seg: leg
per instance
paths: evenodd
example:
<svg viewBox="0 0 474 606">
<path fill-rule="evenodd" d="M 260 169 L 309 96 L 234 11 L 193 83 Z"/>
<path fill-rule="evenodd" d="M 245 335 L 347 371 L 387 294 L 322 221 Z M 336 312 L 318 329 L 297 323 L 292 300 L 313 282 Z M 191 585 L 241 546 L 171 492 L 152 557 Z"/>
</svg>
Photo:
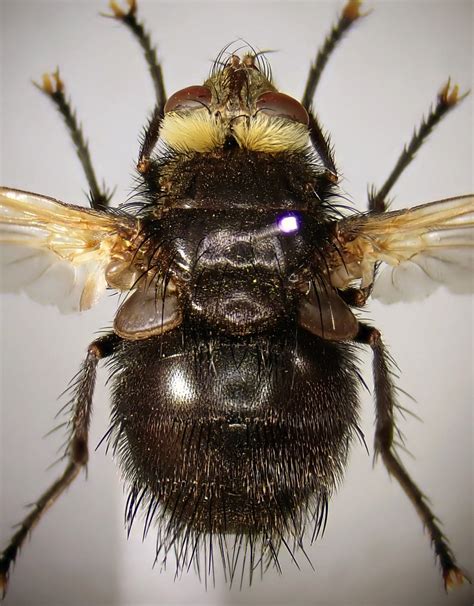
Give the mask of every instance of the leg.
<svg viewBox="0 0 474 606">
<path fill-rule="evenodd" d="M 327 172 L 327 178 L 330 183 L 335 184 L 338 180 L 338 174 L 329 139 L 323 132 L 316 116 L 310 109 L 308 109 L 309 121 L 310 137 L 312 144 L 317 152 Z"/>
<path fill-rule="evenodd" d="M 159 130 L 163 114 L 163 109 L 156 105 L 145 129 L 139 153 L 139 158 L 137 164 L 137 169 L 140 174 L 146 177 L 150 168 L 150 159 L 155 146 L 159 137 Z"/>
<path fill-rule="evenodd" d="M 47 74 L 44 75 L 42 85 L 34 84 L 51 99 L 64 119 L 76 149 L 80 161 L 86 176 L 90 191 L 89 198 L 91 207 L 95 209 L 100 209 L 108 206 L 112 196 L 111 192 L 104 188 L 100 188 L 93 168 L 87 143 L 84 137 L 81 127 L 78 122 L 76 115 L 71 106 L 64 93 L 64 84 L 60 78 L 59 68 L 51 76 Z"/>
<path fill-rule="evenodd" d="M 443 534 L 435 516 L 428 505 L 426 498 L 410 477 L 400 461 L 395 451 L 393 439 L 395 429 L 394 410 L 397 406 L 394 391 L 395 391 L 390 368 L 390 360 L 378 330 L 370 326 L 359 323 L 359 333 L 356 338 L 357 342 L 370 345 L 374 354 L 373 367 L 376 413 L 375 446 L 375 457 L 381 456 L 387 470 L 398 482 L 414 506 L 424 526 L 428 530 L 433 548 L 440 564 L 446 589 L 462 584 L 464 580 L 468 580 L 456 564 L 455 558 L 446 539 Z"/>
<path fill-rule="evenodd" d="M 303 96 L 302 103 L 305 108 L 309 108 L 312 102 L 320 77 L 327 62 L 332 53 L 346 32 L 356 20 L 362 16 L 359 10 L 361 2 L 361 0 L 348 0 L 337 21 L 318 52 L 315 62 L 311 66 Z"/>
<path fill-rule="evenodd" d="M 436 106 L 431 109 L 427 117 L 423 119 L 419 127 L 414 133 L 410 142 L 403 150 L 394 168 L 384 184 L 378 192 L 374 187 L 369 193 L 369 211 L 384 212 L 387 206 L 386 199 L 389 192 L 397 180 L 413 159 L 416 153 L 419 149 L 432 130 L 450 110 L 458 104 L 466 95 L 458 96 L 458 86 L 451 87 L 449 79 L 438 95 Z"/>
<path fill-rule="evenodd" d="M 316 60 L 311 66 L 306 85 L 302 101 L 303 106 L 307 109 L 310 119 L 309 125 L 311 142 L 318 153 L 324 166 L 328 172 L 328 180 L 336 183 L 338 179 L 337 172 L 329 141 L 324 135 L 317 118 L 311 111 L 311 106 L 315 91 L 324 68 L 330 56 L 335 48 L 342 38 L 344 34 L 350 27 L 361 15 L 359 11 L 360 0 L 349 0 L 340 15 L 337 22 L 325 40 L 317 55 Z"/>
<path fill-rule="evenodd" d="M 68 459 L 68 463 L 63 473 L 41 496 L 35 503 L 31 512 L 22 520 L 17 531 L 11 538 L 10 542 L 0 556 L 0 596 L 6 592 L 10 568 L 29 534 L 39 521 L 43 515 L 72 483 L 79 473 L 81 469 L 87 465 L 88 457 L 88 431 L 91 413 L 92 399 L 95 383 L 97 366 L 100 359 L 106 357 L 112 353 L 120 340 L 114 333 L 100 338 L 89 345 L 87 356 L 78 374 L 78 378 L 74 385 L 73 397 L 71 401 L 72 415 L 70 422 L 70 434 L 65 455 Z"/>
<path fill-rule="evenodd" d="M 164 108 L 166 101 L 166 94 L 164 85 L 161 65 L 157 59 L 156 54 L 156 50 L 152 45 L 149 34 L 145 30 L 144 25 L 137 20 L 136 15 L 137 9 L 136 0 L 127 0 L 129 7 L 128 11 L 122 10 L 114 0 L 110 0 L 110 7 L 113 14 L 104 16 L 110 16 L 120 21 L 128 27 L 139 43 L 144 53 L 155 90 L 155 106 L 152 115 L 146 128 L 139 154 L 137 165 L 138 171 L 145 176 L 149 167 L 149 159 L 158 139 L 159 131 L 159 126 L 164 113 Z"/>
</svg>

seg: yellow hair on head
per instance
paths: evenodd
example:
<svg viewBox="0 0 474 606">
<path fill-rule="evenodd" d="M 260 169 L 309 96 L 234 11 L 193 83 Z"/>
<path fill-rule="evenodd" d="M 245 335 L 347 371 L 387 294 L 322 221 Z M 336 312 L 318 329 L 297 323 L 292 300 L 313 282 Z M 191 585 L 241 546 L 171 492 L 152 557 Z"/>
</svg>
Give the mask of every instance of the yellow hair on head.
<svg viewBox="0 0 474 606">
<path fill-rule="evenodd" d="M 193 151 L 202 153 L 211 151 L 222 146 L 225 140 L 225 129 L 222 123 L 214 119 L 205 108 L 202 110 L 194 110 L 188 113 L 179 113 L 171 112 L 165 116 L 161 124 L 160 133 L 160 138 L 170 147 L 179 152 L 186 152 Z"/>
<path fill-rule="evenodd" d="M 307 126 L 303 124 L 282 118 L 269 116 L 260 112 L 249 120 L 243 119 L 233 126 L 232 132 L 239 145 L 243 148 L 259 152 L 275 153 L 280 152 L 303 151 L 309 146 L 309 132 Z"/>
<path fill-rule="evenodd" d="M 240 147 L 252 151 L 270 153 L 303 151 L 309 146 L 309 132 L 306 125 L 282 118 L 269 116 L 261 112 L 252 117 L 242 116 L 230 123 L 214 117 L 206 109 L 183 113 L 173 112 L 166 114 L 161 124 L 160 137 L 169 147 L 180 153 L 193 152 L 202 153 L 209 152 L 223 147 L 226 137 L 230 135 L 234 137 Z"/>
</svg>

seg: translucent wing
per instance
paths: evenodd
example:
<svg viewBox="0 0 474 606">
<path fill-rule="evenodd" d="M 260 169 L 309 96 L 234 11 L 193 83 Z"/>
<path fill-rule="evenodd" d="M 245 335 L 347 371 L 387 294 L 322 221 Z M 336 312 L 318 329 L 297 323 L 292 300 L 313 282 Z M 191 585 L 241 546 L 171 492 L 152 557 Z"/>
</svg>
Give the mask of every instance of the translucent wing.
<svg viewBox="0 0 474 606">
<path fill-rule="evenodd" d="M 370 286 L 374 280 L 376 265 L 382 264 L 373 288 L 372 296 L 386 303 L 420 300 L 432 293 L 440 284 L 444 284 L 452 291 L 458 293 L 474 292 L 474 194 L 439 201 L 405 210 L 349 217 L 337 223 L 334 246 L 337 252 L 331 255 L 330 271 L 332 285 L 343 290 L 359 279 L 362 287 Z"/>
<path fill-rule="evenodd" d="M 0 267 L 1 289 L 5 292 L 24 291 L 39 302 L 55 304 L 63 313 L 91 308 L 97 302 L 106 287 L 106 268 L 115 260 L 123 265 L 133 254 L 139 230 L 138 221 L 125 213 L 110 211 L 99 211 L 66 204 L 45 196 L 6 188 L 0 188 Z"/>
</svg>

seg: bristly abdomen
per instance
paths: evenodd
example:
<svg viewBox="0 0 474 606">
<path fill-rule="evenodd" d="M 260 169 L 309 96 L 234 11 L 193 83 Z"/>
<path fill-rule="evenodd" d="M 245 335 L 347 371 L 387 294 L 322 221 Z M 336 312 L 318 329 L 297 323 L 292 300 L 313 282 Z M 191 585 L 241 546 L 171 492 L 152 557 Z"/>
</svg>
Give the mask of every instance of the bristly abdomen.
<svg viewBox="0 0 474 606">
<path fill-rule="evenodd" d="M 195 334 L 187 337 L 184 328 L 180 335 L 173 332 L 154 339 L 123 343 L 113 358 L 113 431 L 111 438 L 132 491 L 134 504 L 139 494 L 156 519 L 163 558 L 171 548 L 182 552 L 177 567 L 191 563 L 194 543 L 231 534 L 248 538 L 262 558 L 284 544 L 293 550 L 302 545 L 304 531 L 309 526 L 316 534 L 323 522 L 320 514 L 342 476 L 348 449 L 357 426 L 358 374 L 350 358 L 352 348 L 349 344 L 327 342 L 300 330 L 292 335 L 214 341 L 212 348 Z M 126 513 L 130 524 L 134 519 L 134 507 L 130 506 Z"/>
</svg>

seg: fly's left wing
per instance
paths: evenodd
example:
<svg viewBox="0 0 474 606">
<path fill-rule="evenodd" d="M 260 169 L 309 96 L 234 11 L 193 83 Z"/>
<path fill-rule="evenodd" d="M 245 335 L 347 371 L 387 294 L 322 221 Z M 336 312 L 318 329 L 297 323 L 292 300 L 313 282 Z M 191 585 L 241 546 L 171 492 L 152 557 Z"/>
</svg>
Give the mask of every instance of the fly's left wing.
<svg viewBox="0 0 474 606">
<path fill-rule="evenodd" d="M 117 267 L 124 267 L 136 257 L 140 229 L 139 220 L 119 211 L 99 211 L 66 204 L 45 196 L 7 188 L 0 188 L 0 280 L 1 290 L 8 292 L 23 290 L 38 302 L 55 304 L 63 313 L 88 309 L 96 303 L 107 286 L 106 271 L 113 261 Z"/>
<path fill-rule="evenodd" d="M 474 194 L 443 200 L 404 210 L 381 213 L 371 213 L 346 218 L 336 223 L 333 242 L 333 251 L 330 255 L 329 270 L 331 283 L 338 289 L 345 289 L 357 282 L 362 287 L 370 287 L 374 281 L 372 296 L 385 303 L 420 300 L 432 293 L 441 283 L 456 293 L 474 293 Z M 380 265 L 380 271 L 375 279 L 376 269 Z"/>
</svg>

